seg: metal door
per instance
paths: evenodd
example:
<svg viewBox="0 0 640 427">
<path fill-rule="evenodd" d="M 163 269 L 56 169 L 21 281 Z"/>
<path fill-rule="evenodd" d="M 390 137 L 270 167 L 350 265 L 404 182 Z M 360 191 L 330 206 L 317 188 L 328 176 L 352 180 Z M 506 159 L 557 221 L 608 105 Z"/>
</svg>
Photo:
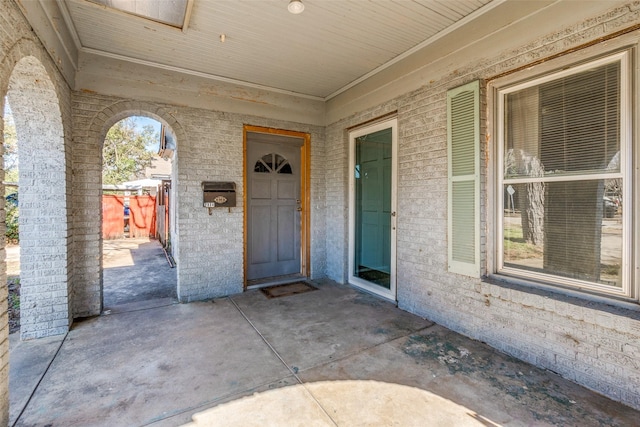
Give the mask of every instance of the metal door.
<svg viewBox="0 0 640 427">
<path fill-rule="evenodd" d="M 301 225 L 301 196 L 300 192 L 301 174 L 301 158 L 300 153 L 303 140 L 285 137 L 279 142 L 270 135 L 269 142 L 260 141 L 260 134 L 249 133 L 247 137 L 247 201 L 248 205 L 247 232 L 247 280 L 252 280 L 292 274 L 301 273 L 301 241 L 300 237 Z"/>
</svg>

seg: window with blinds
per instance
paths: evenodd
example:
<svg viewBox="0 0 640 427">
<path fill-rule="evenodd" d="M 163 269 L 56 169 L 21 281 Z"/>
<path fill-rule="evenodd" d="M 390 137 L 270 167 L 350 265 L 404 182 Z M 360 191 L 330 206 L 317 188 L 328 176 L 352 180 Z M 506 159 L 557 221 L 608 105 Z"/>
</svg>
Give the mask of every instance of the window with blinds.
<svg viewBox="0 0 640 427">
<path fill-rule="evenodd" d="M 501 207 L 499 217 L 501 235 L 498 244 L 499 269 L 503 272 L 542 280 L 546 282 L 626 296 L 630 295 L 626 238 L 629 234 L 630 178 L 627 162 L 631 151 L 628 133 L 630 108 L 628 95 L 629 89 L 628 54 L 624 52 L 498 91 L 501 163 L 498 186 Z"/>
</svg>

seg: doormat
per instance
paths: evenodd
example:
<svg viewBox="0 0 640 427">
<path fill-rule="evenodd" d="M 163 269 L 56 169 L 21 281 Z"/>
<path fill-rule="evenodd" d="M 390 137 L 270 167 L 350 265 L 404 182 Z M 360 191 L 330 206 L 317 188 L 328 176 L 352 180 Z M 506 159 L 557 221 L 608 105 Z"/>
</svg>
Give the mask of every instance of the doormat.
<svg viewBox="0 0 640 427">
<path fill-rule="evenodd" d="M 264 293 L 266 297 L 270 299 L 273 298 L 284 297 L 316 290 L 318 289 L 302 281 L 280 285 L 277 285 L 266 287 L 260 289 L 262 293 Z"/>
</svg>

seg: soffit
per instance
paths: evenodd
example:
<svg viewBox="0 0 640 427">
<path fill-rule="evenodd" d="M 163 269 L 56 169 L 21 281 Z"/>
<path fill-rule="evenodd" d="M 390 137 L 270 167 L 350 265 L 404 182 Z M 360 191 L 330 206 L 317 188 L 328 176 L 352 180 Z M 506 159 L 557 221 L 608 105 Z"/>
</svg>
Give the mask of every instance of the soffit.
<svg viewBox="0 0 640 427">
<path fill-rule="evenodd" d="M 87 0 L 63 0 L 59 4 L 80 53 L 85 52 L 236 83 L 320 99 L 328 99 L 357 82 L 375 73 L 444 34 L 501 4 L 503 0 L 448 0 L 444 1 L 424 0 L 339 0 L 303 0 L 306 7 L 301 15 L 292 15 L 287 10 L 288 0 L 193 0 L 186 29 L 181 29 L 119 11 Z M 224 43 L 220 39 L 221 33 L 225 35 Z"/>
</svg>

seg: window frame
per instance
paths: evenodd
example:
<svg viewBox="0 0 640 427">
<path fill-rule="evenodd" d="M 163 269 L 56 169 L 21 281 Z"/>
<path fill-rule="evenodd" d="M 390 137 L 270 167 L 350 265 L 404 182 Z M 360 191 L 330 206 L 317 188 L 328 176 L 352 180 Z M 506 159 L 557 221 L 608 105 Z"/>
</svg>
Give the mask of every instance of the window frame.
<svg viewBox="0 0 640 427">
<path fill-rule="evenodd" d="M 640 204 L 638 186 L 633 184 L 637 178 L 633 168 L 640 166 L 640 147 L 633 149 L 635 130 L 637 122 L 637 96 L 634 91 L 639 72 L 633 65 L 637 63 L 637 37 L 631 46 L 628 38 L 623 38 L 612 46 L 596 46 L 553 59 L 538 66 L 516 72 L 490 81 L 488 89 L 490 110 L 488 129 L 493 129 L 494 138 L 489 138 L 490 143 L 489 152 L 494 158 L 493 167 L 487 173 L 487 194 L 494 211 L 487 216 L 487 230 L 493 231 L 494 239 L 488 239 L 490 245 L 487 249 L 487 274 L 503 278 L 510 277 L 546 288 L 575 291 L 638 302 L 638 277 L 638 220 L 632 214 Z M 615 62 L 620 62 L 620 154 L 621 158 L 620 171 L 615 173 L 582 173 L 569 176 L 536 178 L 525 180 L 529 182 L 540 181 L 544 182 L 617 178 L 623 178 L 623 199 L 628 201 L 622 205 L 623 232 L 622 237 L 621 288 L 544 273 L 529 271 L 513 267 L 505 267 L 503 242 L 504 198 L 503 186 L 513 182 L 526 182 L 520 179 L 504 178 L 505 97 L 510 93 L 576 74 L 586 70 Z"/>
</svg>

